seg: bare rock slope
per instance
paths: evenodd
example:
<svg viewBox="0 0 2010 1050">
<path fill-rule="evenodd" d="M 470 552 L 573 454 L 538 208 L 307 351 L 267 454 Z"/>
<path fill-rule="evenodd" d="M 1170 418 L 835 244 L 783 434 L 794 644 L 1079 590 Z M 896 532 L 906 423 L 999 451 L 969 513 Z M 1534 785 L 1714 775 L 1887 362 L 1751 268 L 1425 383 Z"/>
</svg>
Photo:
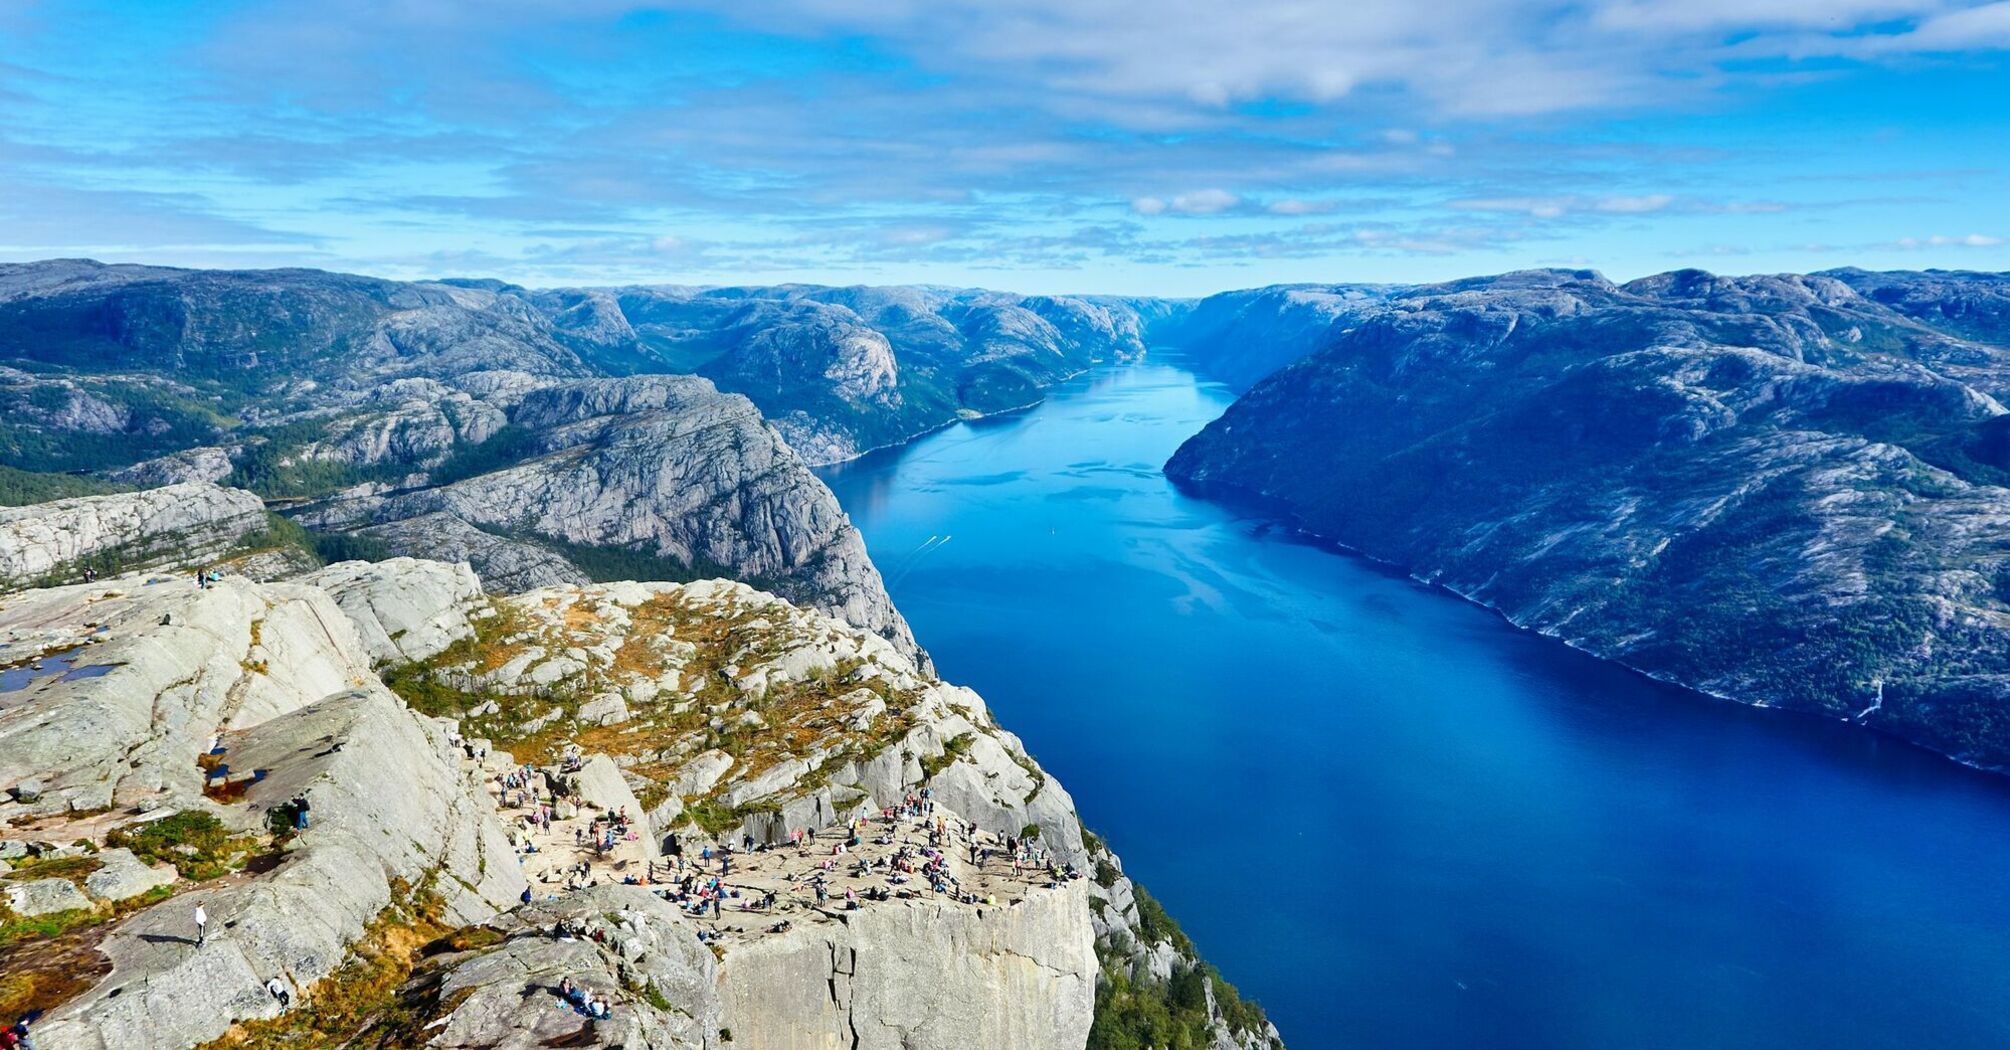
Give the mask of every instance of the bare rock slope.
<svg viewBox="0 0 2010 1050">
<path fill-rule="evenodd" d="M 1198 980 L 1205 993 L 1183 1021 L 1217 1047 L 1271 1046 L 1276 1034 L 1203 965 L 1079 821 L 1070 799 L 969 691 L 942 683 L 887 638 L 732 581 L 615 583 L 486 596 L 468 567 L 400 559 L 335 565 L 294 583 L 134 576 L 0 596 L 0 767 L 9 906 L 49 924 L 0 961 L 13 1008 L 43 1010 L 38 1044 L 63 1050 L 284 1045 L 335 1037 L 389 1046 L 654 1048 L 837 1045 L 906 1050 L 994 1045 L 1076 1050 L 1113 1016 L 1108 998 Z M 604 1016 L 570 1006 L 562 983 L 607 1001 Z M 266 989 L 275 978 L 293 999 L 288 1010 Z"/>
<path fill-rule="evenodd" d="M 523 885 L 489 798 L 471 786 L 441 724 L 415 715 L 374 677 L 365 646 L 335 600 L 317 587 L 231 580 L 201 590 L 188 580 L 121 579 L 0 597 L 0 659 L 17 662 L 24 680 L 0 711 L 0 782 L 12 794 L 0 817 L 30 845 L 19 865 L 76 879 L 95 901 L 53 915 L 57 936 L 15 946 L 6 963 L 33 1005 L 48 1009 L 37 1026 L 39 1046 L 89 1050 L 188 1047 L 221 1035 L 234 1021 L 278 1012 L 266 981 L 304 989 L 332 974 L 378 913 L 411 886 L 424 884 L 456 922 L 480 921 L 513 903 Z M 288 807 L 305 797 L 311 826 L 295 829 Z M 200 905 L 210 920 L 201 945 L 192 916 Z"/>
<path fill-rule="evenodd" d="M 1617 286 L 1590 272 L 1541 271 L 1393 291 L 1373 307 L 1338 319 L 1308 356 L 1270 375 L 1173 457 L 1167 473 L 1204 491 L 1259 500 L 1318 532 L 1501 610 L 1509 619 L 1664 678 L 1731 699 L 1855 720 L 1985 767 L 2010 768 L 2010 416 L 2010 339 L 2000 275 L 1862 273 L 1729 277 L 1684 270 Z"/>
</svg>

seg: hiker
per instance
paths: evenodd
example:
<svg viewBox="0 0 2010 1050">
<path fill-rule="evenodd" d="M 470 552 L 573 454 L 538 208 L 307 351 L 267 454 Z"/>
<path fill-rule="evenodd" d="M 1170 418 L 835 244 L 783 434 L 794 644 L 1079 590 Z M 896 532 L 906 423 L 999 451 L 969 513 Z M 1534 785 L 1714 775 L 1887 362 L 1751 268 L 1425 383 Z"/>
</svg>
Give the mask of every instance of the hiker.
<svg viewBox="0 0 2010 1050">
<path fill-rule="evenodd" d="M 194 912 L 194 920 L 198 934 L 196 943 L 198 947 L 202 947 L 206 942 L 206 930 L 208 918 L 204 905 L 198 903 Z"/>
<path fill-rule="evenodd" d="M 281 1010 L 284 1011 L 290 1007 L 290 991 L 286 985 L 276 974 L 265 983 L 266 990 L 279 1004 Z"/>
<path fill-rule="evenodd" d="M 309 805 L 306 795 L 302 793 L 294 798 L 292 804 L 295 812 L 294 819 L 294 826 L 296 830 L 306 830 L 310 825 L 309 810 Z"/>
</svg>

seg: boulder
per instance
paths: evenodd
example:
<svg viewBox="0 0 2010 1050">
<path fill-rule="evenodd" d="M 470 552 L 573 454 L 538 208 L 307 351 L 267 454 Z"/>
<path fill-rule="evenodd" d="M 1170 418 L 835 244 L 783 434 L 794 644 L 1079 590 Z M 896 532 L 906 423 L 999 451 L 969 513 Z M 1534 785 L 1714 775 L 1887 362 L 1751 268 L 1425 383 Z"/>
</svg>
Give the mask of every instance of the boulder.
<svg viewBox="0 0 2010 1050">
<path fill-rule="evenodd" d="M 376 663 L 419 661 L 435 655 L 474 632 L 468 615 L 482 603 L 482 585 L 468 565 L 399 557 L 382 563 L 354 561 L 332 565 L 307 577 L 304 581 L 326 590 L 355 626 L 360 640 Z"/>
<path fill-rule="evenodd" d="M 632 820 L 639 820 L 643 810 L 618 765 L 605 754 L 596 754 L 586 761 L 574 777 L 574 790 L 587 804 L 609 812 L 625 810 Z"/>
<path fill-rule="evenodd" d="M 720 749 L 709 749 L 699 753 L 684 763 L 673 778 L 666 783 L 671 796 L 682 797 L 702 795 L 710 791 L 736 762 L 731 755 Z"/>
<path fill-rule="evenodd" d="M 69 880 L 61 878 L 46 878 L 7 884 L 8 907 L 15 913 L 26 918 L 66 911 L 92 909 L 93 902 Z"/>
<path fill-rule="evenodd" d="M 577 714 L 578 720 L 587 724 L 608 725 L 618 724 L 628 720 L 630 716 L 629 708 L 620 692 L 607 692 L 599 695 L 581 704 Z"/>
<path fill-rule="evenodd" d="M 85 878 L 85 888 L 89 895 L 103 901 L 116 902 L 139 896 L 158 887 L 172 884 L 178 877 L 172 865 L 148 866 L 140 861 L 129 849 L 109 848 L 98 853 L 100 867 Z"/>
</svg>

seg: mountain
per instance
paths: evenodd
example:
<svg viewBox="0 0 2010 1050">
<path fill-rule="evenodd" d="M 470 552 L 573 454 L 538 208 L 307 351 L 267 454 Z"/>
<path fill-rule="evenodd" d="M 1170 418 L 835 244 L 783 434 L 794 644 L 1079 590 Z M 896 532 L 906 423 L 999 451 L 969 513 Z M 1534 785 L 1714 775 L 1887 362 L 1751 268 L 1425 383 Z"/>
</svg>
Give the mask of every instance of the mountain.
<svg viewBox="0 0 2010 1050">
<path fill-rule="evenodd" d="M 1095 364 L 1142 354 L 1144 326 L 1167 311 L 1160 304 L 924 288 L 646 288 L 534 291 L 492 280 L 402 282 L 308 270 L 208 271 L 59 260 L 0 266 L 0 467 L 45 474 L 94 473 L 133 486 L 222 481 L 260 493 L 291 518 L 345 539 L 347 552 L 466 558 L 492 587 L 520 589 L 562 582 L 731 575 L 836 613 L 918 651 L 847 518 L 807 466 L 845 459 L 964 418 L 1037 401 L 1043 387 Z M 53 480 L 0 478 L 22 492 L 61 493 Z"/>
<path fill-rule="evenodd" d="M 1537 271 L 1397 290 L 1297 340 L 1307 353 L 1263 379 L 1168 462 L 1167 474 L 1188 488 L 1276 508 L 1307 529 L 1502 611 L 1509 620 L 1666 679 L 1739 701 L 1854 720 L 1984 767 L 2010 768 L 2010 417 L 2010 336 L 2004 275 L 1868 273 L 1727 277 L 1687 270 L 1616 285 L 1589 271 Z M 1282 297 L 1260 295 L 1239 326 L 1305 331 Z"/>
<path fill-rule="evenodd" d="M 1314 350 L 1374 309 L 1396 290 L 1395 286 L 1347 284 L 1339 285 L 1284 285 L 1220 293 L 1162 312 L 1148 328 L 1151 344 L 1180 348 L 1196 369 L 1241 391 L 1278 368 Z"/>
<path fill-rule="evenodd" d="M 1144 1039 L 1253 1050 L 1281 1045 L 1260 1012 L 1236 998 L 1078 818 L 1071 799 L 969 691 L 942 682 L 882 637 L 731 581 L 562 585 L 513 596 L 488 595 L 467 567 L 403 558 L 340 564 L 285 582 L 231 575 L 209 586 L 137 575 L 11 593 L 0 612 L 8 701 L 0 711 L 0 798 L 8 938 L 0 1010 L 30 1018 L 45 1050 L 323 1045 L 625 1047 L 629 1050 L 812 1045 L 901 1048 L 1140 1046 Z M 99 519 L 151 506 L 144 493 L 84 497 Z M 597 1018 L 561 998 L 570 984 L 610 1003 Z M 715 876 L 734 896 L 707 906 Z M 1013 863 L 1018 839 L 1043 863 Z"/>
<path fill-rule="evenodd" d="M 691 372 L 752 400 L 811 464 L 829 464 L 904 441 L 962 418 L 1020 407 L 1039 400 L 1045 387 L 1098 364 L 1135 358 L 1145 352 L 1144 331 L 1158 308 L 1149 300 L 1036 296 L 928 287 L 782 287 L 570 289 L 527 293 L 583 357 L 609 372 Z"/>
</svg>

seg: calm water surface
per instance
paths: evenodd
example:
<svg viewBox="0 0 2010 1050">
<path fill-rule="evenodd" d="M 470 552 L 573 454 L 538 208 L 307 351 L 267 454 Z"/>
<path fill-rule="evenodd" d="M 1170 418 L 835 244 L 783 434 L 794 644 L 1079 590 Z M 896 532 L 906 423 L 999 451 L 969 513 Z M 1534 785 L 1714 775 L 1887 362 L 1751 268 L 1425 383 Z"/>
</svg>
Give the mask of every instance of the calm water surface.
<svg viewBox="0 0 2010 1050">
<path fill-rule="evenodd" d="M 897 602 L 948 679 L 973 686 L 1074 794 L 1084 814 L 1235 983 L 1265 1004 L 1292 1047 L 2005 1047 L 2010 1034 L 2010 783 L 1838 725 L 1707 701 L 1663 687 L 1512 629 L 1487 612 L 1209 503 L 1178 496 L 1159 472 L 1176 445 L 1226 408 L 1231 396 L 1172 360 L 1095 373 L 1066 385 L 1026 413 L 963 425 L 826 474 L 865 536 Z"/>
</svg>

